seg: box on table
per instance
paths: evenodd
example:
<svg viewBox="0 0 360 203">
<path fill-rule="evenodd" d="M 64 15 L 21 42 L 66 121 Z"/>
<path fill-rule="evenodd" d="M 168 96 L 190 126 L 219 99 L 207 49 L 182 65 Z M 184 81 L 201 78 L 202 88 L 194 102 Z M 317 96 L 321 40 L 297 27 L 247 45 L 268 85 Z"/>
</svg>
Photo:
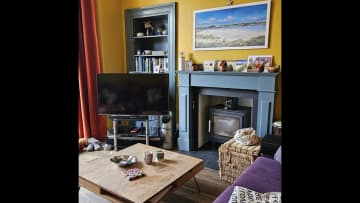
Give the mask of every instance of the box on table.
<svg viewBox="0 0 360 203">
<path fill-rule="evenodd" d="M 250 146 L 246 146 L 238 144 L 233 138 L 221 145 L 218 150 L 219 152 L 219 171 L 220 179 L 232 183 L 235 179 L 239 177 L 242 172 L 249 166 L 251 165 L 258 155 L 261 147 L 260 143 L 257 145 Z"/>
</svg>

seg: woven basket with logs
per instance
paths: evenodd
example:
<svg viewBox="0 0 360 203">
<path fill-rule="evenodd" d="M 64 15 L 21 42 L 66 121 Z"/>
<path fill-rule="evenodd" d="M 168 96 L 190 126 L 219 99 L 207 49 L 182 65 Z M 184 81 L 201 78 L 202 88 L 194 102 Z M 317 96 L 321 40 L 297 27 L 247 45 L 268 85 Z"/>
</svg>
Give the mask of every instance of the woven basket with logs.
<svg viewBox="0 0 360 203">
<path fill-rule="evenodd" d="M 234 139 L 230 139 L 230 140 L 226 142 L 219 147 L 219 171 L 220 179 L 231 183 L 250 165 L 251 165 L 258 155 L 260 151 L 260 144 L 251 146 L 247 146 L 237 143 Z"/>
</svg>

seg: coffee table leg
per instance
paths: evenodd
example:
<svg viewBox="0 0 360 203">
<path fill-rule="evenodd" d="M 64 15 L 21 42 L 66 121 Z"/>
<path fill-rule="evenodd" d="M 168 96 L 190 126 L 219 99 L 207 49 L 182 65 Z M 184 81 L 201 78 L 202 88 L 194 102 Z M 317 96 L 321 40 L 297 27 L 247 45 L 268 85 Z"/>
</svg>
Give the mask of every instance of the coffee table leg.
<svg viewBox="0 0 360 203">
<path fill-rule="evenodd" d="M 195 176 L 193 176 L 197 189 L 200 194 L 200 189 Z"/>
<path fill-rule="evenodd" d="M 150 134 L 149 125 L 149 119 L 147 119 L 146 122 L 146 132 L 145 133 L 146 145 L 149 145 L 149 132 Z"/>
</svg>

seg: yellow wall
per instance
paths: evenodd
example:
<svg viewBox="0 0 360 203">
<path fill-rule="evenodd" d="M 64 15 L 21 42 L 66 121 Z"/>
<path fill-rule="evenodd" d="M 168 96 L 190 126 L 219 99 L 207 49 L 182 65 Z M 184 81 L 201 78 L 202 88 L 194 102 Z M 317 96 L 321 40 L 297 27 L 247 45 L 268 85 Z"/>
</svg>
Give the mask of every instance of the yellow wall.
<svg viewBox="0 0 360 203">
<path fill-rule="evenodd" d="M 125 72 L 124 63 L 125 51 L 123 47 L 124 42 L 122 36 L 124 35 L 123 30 L 123 14 L 121 3 L 123 2 L 120 0 L 96 0 L 97 24 L 98 33 L 100 50 L 102 70 L 106 73 L 110 73 Z"/>
<path fill-rule="evenodd" d="M 221 59 L 228 60 L 246 59 L 250 55 L 273 55 L 274 63 L 281 65 L 281 0 L 271 0 L 271 10 L 268 48 L 264 49 L 234 50 L 198 51 L 192 51 L 193 41 L 192 42 L 193 29 L 193 14 L 194 10 L 206 9 L 226 6 L 226 0 L 176 0 L 177 4 L 176 15 L 176 57 L 180 51 L 184 51 L 188 60 L 190 53 L 194 63 L 201 63 L 205 60 Z M 168 0 L 97 0 L 98 25 L 101 51 L 101 55 L 103 72 L 125 72 L 126 62 L 126 53 L 125 32 L 124 11 L 125 9 L 142 7 L 171 2 L 175 2 Z M 275 100 L 275 120 L 281 120 L 281 83 L 279 79 L 279 90 Z M 259 2 L 252 0 L 236 0 L 233 5 L 252 2 Z"/>
</svg>

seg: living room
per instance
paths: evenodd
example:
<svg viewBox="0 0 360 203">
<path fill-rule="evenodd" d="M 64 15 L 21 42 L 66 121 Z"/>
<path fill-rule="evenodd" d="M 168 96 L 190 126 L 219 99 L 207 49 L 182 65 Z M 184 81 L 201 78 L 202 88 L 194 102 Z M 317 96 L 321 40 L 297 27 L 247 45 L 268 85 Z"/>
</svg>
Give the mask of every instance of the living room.
<svg viewBox="0 0 360 203">
<path fill-rule="evenodd" d="M 215 100 L 220 100 L 216 104 L 223 103 L 224 98 L 240 98 L 244 95 L 249 98 L 236 102 L 250 107 L 251 122 L 255 128 L 257 135 L 262 138 L 273 130 L 272 125 L 275 121 L 281 121 L 281 73 L 269 73 L 269 68 L 274 67 L 281 72 L 281 0 L 265 1 L 269 7 L 265 42 L 262 46 L 210 47 L 196 47 L 195 25 L 196 15 L 212 11 L 225 12 L 226 8 L 244 9 L 245 7 L 262 1 L 247 0 L 231 1 L 227 0 L 202 1 L 180 0 L 176 1 L 160 0 L 135 0 L 131 1 L 121 0 L 113 0 L 105 1 L 96 0 L 85 3 L 89 11 L 93 8 L 96 34 L 92 41 L 96 41 L 96 45 L 98 52 L 93 55 L 89 54 L 89 61 L 98 64 L 97 71 L 92 77 L 95 81 L 97 73 L 129 73 L 129 52 L 135 52 L 138 50 L 129 50 L 135 48 L 128 45 L 128 30 L 126 10 L 154 7 L 175 2 L 174 25 L 163 28 L 160 33 L 174 37 L 173 41 L 169 39 L 172 44 L 168 51 L 170 64 L 173 72 L 168 74 L 174 79 L 170 79 L 174 102 L 170 102 L 173 113 L 173 130 L 177 132 L 173 151 L 197 151 L 203 146 L 209 143 L 211 138 L 197 137 L 198 134 L 206 134 L 206 117 L 202 121 L 198 121 L 200 113 L 195 116 L 189 108 L 192 104 L 193 98 L 202 98 L 196 101 L 194 105 L 199 106 L 196 112 L 209 111 L 209 104 L 213 105 Z M 174 195 L 189 195 L 196 200 L 191 202 L 213 202 L 231 183 L 221 180 L 217 171 L 203 171 L 199 169 L 199 173 L 194 175 L 173 193 L 160 200 L 167 202 L 174 201 Z M 101 123 L 103 127 L 98 130 L 91 129 L 87 132 L 80 133 L 79 137 L 88 139 L 90 134 L 95 138 L 103 142 L 106 140 L 107 129 L 111 129 L 114 125 L 114 120 L 107 116 L 102 115 L 87 123 Z M 236 73 L 237 63 L 245 61 L 249 62 L 252 57 L 271 57 L 271 64 L 261 70 L 256 69 L 245 72 Z M 227 70 L 223 72 L 220 67 L 222 60 L 233 65 L 234 71 Z M 134 32 L 135 37 L 149 36 L 145 27 L 143 31 Z M 219 68 L 212 71 L 206 65 L 209 61 L 215 62 Z M 209 78 L 206 74 L 216 74 L 210 85 L 206 82 Z M 184 86 L 183 81 L 194 81 L 194 86 Z M 182 56 L 186 62 L 182 68 L 179 65 Z M 222 182 L 216 188 L 209 186 L 216 182 Z M 156 33 L 158 26 L 153 21 L 153 25 Z M 207 176 L 213 178 L 210 182 L 205 181 Z M 93 202 L 110 200 L 106 198 L 102 200 L 97 199 Z M 279 191 L 256 191 L 260 192 L 281 192 Z M 183 97 L 184 93 L 189 95 L 192 97 Z M 241 81 L 250 81 L 247 85 Z M 270 81 L 269 83 L 263 84 L 264 81 Z M 101 195 L 92 195 L 96 198 Z M 85 28 L 82 32 L 88 32 Z M 82 129 L 87 128 L 83 124 Z M 82 15 L 84 21 L 86 16 Z M 188 200 L 182 198 L 183 202 Z M 262 89 L 258 88 L 267 85 Z M 231 89 L 225 92 L 224 89 Z M 143 156 L 137 159 L 142 160 Z M 251 94 L 256 91 L 256 95 Z M 216 191 L 211 194 L 211 190 Z M 141 53 L 146 50 L 142 49 Z M 275 155 L 274 151 L 271 156 Z"/>
</svg>

